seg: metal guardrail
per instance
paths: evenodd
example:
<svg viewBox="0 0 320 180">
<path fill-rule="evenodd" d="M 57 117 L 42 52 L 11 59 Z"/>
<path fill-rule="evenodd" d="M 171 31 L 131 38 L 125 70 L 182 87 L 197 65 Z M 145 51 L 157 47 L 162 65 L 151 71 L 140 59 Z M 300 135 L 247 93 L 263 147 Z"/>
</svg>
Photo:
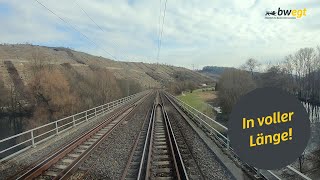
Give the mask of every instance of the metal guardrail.
<svg viewBox="0 0 320 180">
<path fill-rule="evenodd" d="M 227 134 L 228 130 L 228 128 L 211 118 L 194 108 L 167 92 L 165 93 L 170 96 L 182 109 L 190 115 L 194 117 L 201 127 L 203 127 L 212 135 L 214 135 L 217 140 L 223 144 L 226 148 L 236 159 L 240 160 L 240 159 L 230 146 L 230 141 Z M 298 175 L 301 178 L 307 180 L 312 180 L 312 179 L 303 174 L 291 166 L 287 166 L 286 168 Z M 257 176 L 262 176 L 267 179 L 268 179 L 260 170 L 247 164 L 243 162 L 245 164 L 249 167 L 250 167 L 256 170 Z M 281 180 L 281 178 L 275 174 L 275 173 L 270 170 L 266 170 L 272 177 L 276 179 Z"/>
<path fill-rule="evenodd" d="M 6 154 L 4 158 L 0 159 L 0 163 L 1 162 L 10 158 L 45 141 L 57 135 L 92 119 L 96 117 L 104 115 L 108 112 L 130 101 L 147 93 L 149 91 L 146 91 L 135 94 L 104 104 L 87 110 L 55 121 L 32 129 L 26 131 L 0 140 L 0 144 L 4 145 L 4 148 L 0 149 L 0 155 Z M 5 147 L 6 142 L 8 145 L 10 141 L 13 141 L 17 144 Z"/>
</svg>

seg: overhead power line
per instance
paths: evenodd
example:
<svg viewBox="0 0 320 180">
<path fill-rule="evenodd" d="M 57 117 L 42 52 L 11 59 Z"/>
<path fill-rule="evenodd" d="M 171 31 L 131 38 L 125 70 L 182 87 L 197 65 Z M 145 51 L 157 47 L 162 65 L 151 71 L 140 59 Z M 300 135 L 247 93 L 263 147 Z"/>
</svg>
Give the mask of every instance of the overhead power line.
<svg viewBox="0 0 320 180">
<path fill-rule="evenodd" d="M 77 1 L 79 0 L 75 0 L 76 5 L 80 8 L 87 17 L 99 28 L 102 32 L 106 33 L 106 31 L 102 28 L 100 27 L 102 26 L 97 25 L 99 24 L 95 22 L 97 21 L 93 21 L 95 20 L 86 12 L 86 10 L 81 7 Z M 120 50 L 120 47 L 113 41 L 112 40 L 113 45 Z"/>
<path fill-rule="evenodd" d="M 91 18 L 88 14 L 77 2 L 77 0 L 75 0 L 76 5 L 81 9 L 92 22 L 102 31 L 105 31 Z"/>
<path fill-rule="evenodd" d="M 159 59 L 160 53 L 162 42 L 163 31 L 165 16 L 166 14 L 167 0 L 165 0 L 165 2 L 163 16 L 162 22 L 161 29 L 159 36 L 160 36 L 159 39 L 158 51 L 157 56 L 158 61 Z M 160 12 L 161 10 L 161 4 L 160 6 Z"/>
<path fill-rule="evenodd" d="M 84 37 L 90 42 L 96 46 L 96 47 L 100 48 L 109 55 L 116 60 L 118 59 L 113 55 L 100 46 L 92 40 L 86 35 L 79 30 L 70 23 L 63 18 L 61 17 L 53 11 L 43 4 L 37 0 L 35 0 L 35 1 L 47 10 L 57 17 L 62 21 L 65 23 L 75 31 L 82 35 Z"/>
</svg>

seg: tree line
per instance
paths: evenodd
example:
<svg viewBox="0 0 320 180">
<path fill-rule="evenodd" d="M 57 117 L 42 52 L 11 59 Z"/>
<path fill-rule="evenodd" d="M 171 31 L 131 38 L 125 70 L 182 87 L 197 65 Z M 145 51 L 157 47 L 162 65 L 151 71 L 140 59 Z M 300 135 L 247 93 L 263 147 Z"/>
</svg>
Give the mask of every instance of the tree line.
<svg viewBox="0 0 320 180">
<path fill-rule="evenodd" d="M 239 69 L 228 69 L 222 74 L 216 88 L 219 90 L 219 102 L 224 113 L 228 114 L 232 111 L 232 107 L 241 96 L 254 89 L 260 87 L 274 87 L 282 89 L 294 95 L 302 101 L 305 105 L 309 114 L 317 119 L 319 118 L 320 96 L 320 47 L 315 48 L 302 48 L 292 54 L 288 55 L 282 60 L 275 64 L 265 64 L 264 66 L 255 59 L 251 58 L 246 61 Z"/>
<path fill-rule="evenodd" d="M 205 84 L 211 86 L 215 83 L 214 82 L 212 79 L 208 78 L 204 78 L 200 79 L 196 76 L 186 72 L 180 71 L 176 71 L 171 75 L 174 79 L 176 81 L 168 82 L 166 84 L 166 90 L 171 93 L 177 95 L 181 94 L 184 91 L 189 91 L 192 93 L 194 89 L 200 88 L 201 83 L 202 84 Z"/>
<path fill-rule="evenodd" d="M 33 116 L 26 124 L 27 127 L 33 127 L 50 122 L 63 117 L 74 114 L 93 107 L 142 91 L 140 84 L 134 80 L 124 79 L 117 79 L 113 74 L 105 68 L 91 65 L 82 69 L 78 67 L 74 67 L 70 64 L 66 63 L 59 65 L 51 63 L 52 57 L 36 50 L 34 50 L 25 71 L 28 71 L 29 78 L 26 84 L 24 94 L 12 81 L 8 88 L 4 84 L 0 77 L 0 114 L 10 114 L 15 115 L 27 112 Z"/>
</svg>

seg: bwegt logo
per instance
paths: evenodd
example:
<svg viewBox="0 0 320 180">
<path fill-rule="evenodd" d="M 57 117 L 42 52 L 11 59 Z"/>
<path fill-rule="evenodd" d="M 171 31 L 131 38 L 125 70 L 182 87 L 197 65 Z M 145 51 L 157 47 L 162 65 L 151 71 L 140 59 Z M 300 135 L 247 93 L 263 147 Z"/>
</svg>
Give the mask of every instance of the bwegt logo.
<svg viewBox="0 0 320 180">
<path fill-rule="evenodd" d="M 277 12 L 275 11 L 266 11 L 265 18 L 268 19 L 298 19 L 304 16 L 306 16 L 307 10 L 306 8 L 302 9 L 298 9 L 288 10 L 282 9 L 279 7 Z"/>
</svg>

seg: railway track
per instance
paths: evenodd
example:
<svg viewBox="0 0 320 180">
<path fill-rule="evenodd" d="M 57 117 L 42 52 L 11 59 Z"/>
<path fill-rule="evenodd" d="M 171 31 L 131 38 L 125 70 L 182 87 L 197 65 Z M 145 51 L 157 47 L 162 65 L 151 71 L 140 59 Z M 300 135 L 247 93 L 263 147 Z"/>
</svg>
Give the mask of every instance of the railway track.
<svg viewBox="0 0 320 180">
<path fill-rule="evenodd" d="M 161 97 L 158 92 L 155 102 L 153 106 L 149 117 L 144 124 L 140 133 L 137 139 L 133 150 L 131 154 L 129 159 L 128 164 L 123 174 L 122 179 L 188 179 L 187 173 L 178 147 L 176 139 L 174 134 L 167 114 L 163 106 Z"/>
<path fill-rule="evenodd" d="M 127 164 L 122 177 L 121 180 L 128 179 L 139 179 L 140 176 L 145 173 L 145 169 L 139 166 L 143 165 L 141 163 L 142 159 L 145 159 L 145 154 L 143 154 L 144 150 L 144 148 L 148 148 L 146 146 L 146 142 L 148 142 L 150 137 L 149 135 L 148 137 L 148 131 L 149 131 L 154 113 L 154 108 L 152 107 L 147 115 L 143 124 L 140 132 L 135 142 L 133 149 L 129 158 L 129 162 Z"/>
<path fill-rule="evenodd" d="M 148 95 L 128 105 L 112 115 L 89 131 L 85 133 L 73 141 L 67 144 L 63 147 L 39 162 L 34 166 L 23 174 L 13 179 L 65 179 L 69 177 L 79 166 L 91 153 L 95 149 L 107 138 L 109 134 L 123 122 L 133 111 L 140 103 L 145 100 Z"/>
<path fill-rule="evenodd" d="M 181 129 L 181 127 L 172 126 L 172 128 L 175 133 L 177 144 L 181 153 L 182 158 L 186 167 L 186 171 L 190 179 L 205 179 L 200 167 L 199 167 L 195 157 L 193 155 L 188 145 Z M 169 104 L 173 103 L 168 99 L 168 97 L 163 94 L 162 93 L 163 104 Z"/>
<path fill-rule="evenodd" d="M 174 121 L 171 125 L 170 118 L 175 118 L 172 114 L 176 109 L 168 111 L 170 116 L 166 112 L 167 105 L 174 103 L 161 91 L 151 96 L 155 99 L 153 105 L 146 108 L 147 113 L 143 115 L 145 117 L 142 125 L 140 124 L 140 131 L 134 142 L 133 146 L 126 165 L 122 173 L 121 180 L 130 179 L 199 179 L 204 179 L 208 174 L 202 175 L 201 164 L 197 165 L 199 160 L 192 154 L 193 150 L 185 136 L 188 137 Z M 65 145 L 60 149 L 50 154 L 46 158 L 39 161 L 26 171 L 14 177 L 14 179 L 68 179 L 73 173 L 75 177 L 87 177 L 90 168 L 94 168 L 97 166 L 91 166 L 77 172 L 78 167 L 90 156 L 90 154 L 98 148 L 118 126 L 127 122 L 127 117 L 133 114 L 134 109 L 142 103 L 146 98 L 142 98 L 130 104 L 118 111 L 114 111 L 107 119 L 73 141 Z"/>
</svg>

